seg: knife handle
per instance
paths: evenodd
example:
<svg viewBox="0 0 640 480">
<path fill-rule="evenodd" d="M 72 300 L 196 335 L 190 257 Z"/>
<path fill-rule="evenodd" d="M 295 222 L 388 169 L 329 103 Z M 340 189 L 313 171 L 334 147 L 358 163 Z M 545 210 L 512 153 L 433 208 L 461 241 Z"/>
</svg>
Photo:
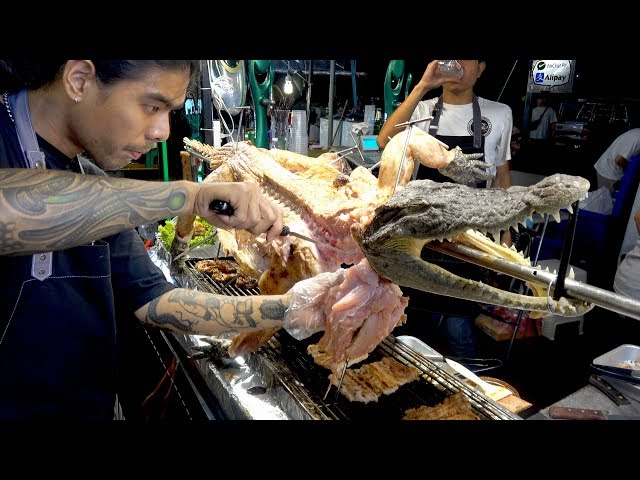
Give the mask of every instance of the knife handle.
<svg viewBox="0 0 640 480">
<path fill-rule="evenodd" d="M 233 215 L 234 211 L 233 207 L 227 202 L 219 200 L 212 200 L 209 205 L 210 210 L 218 214 L 228 215 L 229 216 Z M 288 226 L 284 225 L 282 230 L 279 236 L 285 236 L 289 234 L 290 230 Z"/>
<path fill-rule="evenodd" d="M 234 211 L 233 207 L 227 202 L 219 200 L 212 200 L 209 205 L 209 209 L 218 214 L 221 214 L 231 216 L 233 215 Z"/>
<path fill-rule="evenodd" d="M 578 420 L 606 420 L 607 418 L 605 414 L 601 410 L 597 410 L 555 406 L 553 407 L 549 407 L 548 412 L 549 416 L 553 419 Z"/>
<path fill-rule="evenodd" d="M 597 388 L 606 395 L 619 406 L 630 404 L 630 401 L 620 392 L 608 382 L 604 379 L 597 375 L 593 374 L 589 378 L 589 383 Z"/>
</svg>

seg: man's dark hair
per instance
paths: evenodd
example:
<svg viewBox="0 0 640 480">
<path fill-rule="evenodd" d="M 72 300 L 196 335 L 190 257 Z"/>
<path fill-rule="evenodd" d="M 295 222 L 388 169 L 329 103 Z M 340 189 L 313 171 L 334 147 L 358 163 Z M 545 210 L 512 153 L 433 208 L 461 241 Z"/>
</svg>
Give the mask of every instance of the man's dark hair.
<svg viewBox="0 0 640 480">
<path fill-rule="evenodd" d="M 19 58 L 21 59 L 0 59 L 0 91 L 5 92 L 15 91 L 25 88 L 32 90 L 46 86 L 54 82 L 66 64 L 67 60 L 37 59 L 33 58 L 29 59 Z M 196 83 L 200 73 L 200 60 L 92 60 L 95 66 L 97 79 L 104 85 L 109 85 L 121 80 L 135 80 L 142 77 L 148 70 L 153 69 L 190 72 L 190 85 Z"/>
</svg>

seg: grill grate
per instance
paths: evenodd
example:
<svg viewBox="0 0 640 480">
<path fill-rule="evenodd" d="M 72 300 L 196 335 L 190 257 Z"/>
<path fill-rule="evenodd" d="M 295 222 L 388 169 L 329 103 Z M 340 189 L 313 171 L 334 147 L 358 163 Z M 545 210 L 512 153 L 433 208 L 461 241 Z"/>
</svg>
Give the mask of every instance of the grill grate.
<svg viewBox="0 0 640 480">
<path fill-rule="evenodd" d="M 288 397 L 312 419 L 363 420 L 401 419 L 407 409 L 423 405 L 434 406 L 457 391 L 462 391 L 469 400 L 474 411 L 481 419 L 519 419 L 521 418 L 496 402 L 481 394 L 389 334 L 371 353 L 366 360 L 352 367 L 356 368 L 389 356 L 406 365 L 412 365 L 422 372 L 418 379 L 402 386 L 390 395 L 381 395 L 377 402 L 363 403 L 350 401 L 340 393 L 336 398 L 336 388 L 332 386 L 328 396 L 323 401 L 328 385 L 330 371 L 314 363 L 313 358 L 307 352 L 307 346 L 318 342 L 322 335 L 318 333 L 302 341 L 294 340 L 285 330 L 280 330 L 257 352 L 247 359 L 248 363 L 256 366 L 258 370 L 267 368 L 271 377 L 286 391 Z M 189 287 L 218 294 L 242 296 L 259 294 L 259 290 L 239 288 L 231 284 L 226 286 L 195 269 L 196 258 L 185 261 L 185 276 Z"/>
</svg>

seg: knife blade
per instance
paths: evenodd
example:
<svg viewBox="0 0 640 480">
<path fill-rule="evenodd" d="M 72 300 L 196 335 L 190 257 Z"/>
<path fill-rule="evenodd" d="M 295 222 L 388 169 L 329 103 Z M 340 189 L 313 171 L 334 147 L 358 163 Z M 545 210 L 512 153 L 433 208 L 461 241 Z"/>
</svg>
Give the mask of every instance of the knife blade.
<svg viewBox="0 0 640 480">
<path fill-rule="evenodd" d="M 549 416 L 553 419 L 576 420 L 640 420 L 640 416 L 610 414 L 602 410 L 567 407 L 553 406 L 548 409 Z"/>
<path fill-rule="evenodd" d="M 315 244 L 321 247 L 331 249 L 342 253 L 342 250 L 338 248 L 328 244 L 315 240 L 303 235 L 296 232 L 291 231 L 289 227 L 285 225 L 280 235 L 281 236 L 291 235 L 301 239 Z"/>
<path fill-rule="evenodd" d="M 602 377 L 611 378 L 627 382 L 636 385 L 640 385 L 640 378 L 638 378 L 636 374 L 631 374 L 629 370 L 621 368 L 599 365 L 591 364 L 592 369 L 596 370 L 597 374 Z"/>
<path fill-rule="evenodd" d="M 342 250 L 329 244 L 311 238 L 296 232 L 291 231 L 289 227 L 285 225 L 279 235 L 284 236 L 291 235 L 306 241 L 313 243 L 319 247 L 331 249 L 342 253 Z M 227 202 L 219 200 L 212 200 L 210 203 L 209 208 L 216 213 L 230 216 L 233 215 L 234 211 L 233 207 Z"/>
</svg>

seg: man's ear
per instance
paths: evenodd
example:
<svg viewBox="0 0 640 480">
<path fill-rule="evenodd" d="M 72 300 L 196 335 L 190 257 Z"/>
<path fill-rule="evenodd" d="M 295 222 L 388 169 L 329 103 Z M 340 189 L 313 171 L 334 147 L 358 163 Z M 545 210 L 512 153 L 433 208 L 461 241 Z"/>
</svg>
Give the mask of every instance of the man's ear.
<svg viewBox="0 0 640 480">
<path fill-rule="evenodd" d="M 95 77 L 95 66 L 91 60 L 69 60 L 65 65 L 62 80 L 65 91 L 71 100 L 77 103 L 81 102 L 86 96 L 89 90 L 94 83 Z"/>
<path fill-rule="evenodd" d="M 478 78 L 481 76 L 484 71 L 484 70 L 486 67 L 486 63 L 483 61 L 479 61 L 478 68 Z"/>
</svg>

